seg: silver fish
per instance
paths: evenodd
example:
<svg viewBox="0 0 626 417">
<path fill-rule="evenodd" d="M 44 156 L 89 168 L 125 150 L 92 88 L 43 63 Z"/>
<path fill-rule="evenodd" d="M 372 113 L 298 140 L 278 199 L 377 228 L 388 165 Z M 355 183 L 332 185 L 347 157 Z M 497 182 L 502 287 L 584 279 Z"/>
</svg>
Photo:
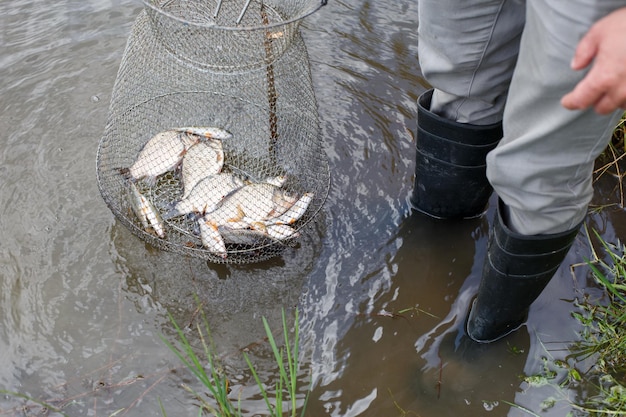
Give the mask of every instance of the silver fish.
<svg viewBox="0 0 626 417">
<path fill-rule="evenodd" d="M 216 127 L 202 127 L 189 126 L 185 127 L 176 128 L 175 130 L 181 132 L 185 132 L 204 137 L 205 138 L 223 140 L 232 138 L 232 134 L 224 129 Z"/>
<path fill-rule="evenodd" d="M 215 210 L 220 202 L 227 196 L 244 185 L 244 182 L 238 177 L 229 173 L 220 173 L 202 179 L 191 191 L 187 197 L 178 201 L 170 211 L 163 216 L 167 219 L 174 217 L 191 213 L 206 213 Z"/>
<path fill-rule="evenodd" d="M 218 227 L 218 230 L 223 240 L 223 241 L 237 244 L 252 245 L 256 245 L 263 239 L 269 238 L 280 241 L 290 238 L 294 238 L 300 235 L 295 229 L 287 225 L 266 225 L 259 222 L 247 225 L 251 228 L 243 229 L 233 228 L 225 226 Z"/>
<path fill-rule="evenodd" d="M 200 218 L 198 222 L 200 230 L 201 240 L 204 247 L 209 251 L 216 254 L 222 258 L 226 258 L 227 254 L 225 244 L 223 239 L 217 227 L 211 222 L 205 221 L 204 218 Z"/>
<path fill-rule="evenodd" d="M 270 225 L 265 228 L 264 232 L 269 236 L 274 239 L 281 241 L 288 238 L 294 238 L 299 236 L 299 233 L 295 229 L 290 226 L 282 224 L 277 224 L 273 225 Z"/>
<path fill-rule="evenodd" d="M 156 181 L 156 177 L 175 168 L 179 165 L 186 150 L 199 140 L 199 137 L 189 134 L 171 130 L 158 133 L 154 136 L 144 145 L 135 161 L 128 169 L 129 176 L 132 181 L 136 181 L 140 179 L 145 179 L 148 183 L 152 184 Z"/>
<path fill-rule="evenodd" d="M 266 183 L 253 183 L 240 188 L 226 197 L 219 206 L 214 211 L 206 213 L 205 220 L 211 222 L 216 226 L 227 226 L 233 228 L 247 228 L 250 222 L 258 221 L 282 214 L 286 211 L 296 202 L 296 198 L 285 191 L 273 185 Z"/>
<path fill-rule="evenodd" d="M 182 166 L 183 191 L 182 199 L 185 199 L 202 179 L 220 172 L 224 163 L 224 153 L 221 141 L 217 140 L 207 140 L 198 142 L 189 148 L 183 157 Z"/>
<path fill-rule="evenodd" d="M 145 230 L 151 229 L 161 238 L 165 238 L 165 229 L 162 221 L 155 207 L 138 189 L 134 183 L 129 183 L 130 191 L 131 207 L 141 222 Z"/>
<path fill-rule="evenodd" d="M 218 229 L 223 241 L 236 244 L 246 245 L 250 245 L 250 246 L 258 244 L 260 240 L 266 238 L 265 234 L 259 231 L 251 229 L 235 229 L 221 225 Z"/>
<path fill-rule="evenodd" d="M 281 241 L 288 238 L 298 237 L 299 233 L 294 228 L 290 226 L 300 219 L 304 215 L 314 196 L 314 193 L 304 193 L 292 206 L 279 216 L 262 219 L 256 219 L 244 217 L 240 223 L 247 224 L 252 229 L 265 236 Z"/>
<path fill-rule="evenodd" d="M 304 214 L 308 208 L 314 196 L 314 193 L 307 192 L 302 195 L 289 209 L 282 214 L 274 218 L 266 219 L 265 223 L 268 225 L 289 225 L 293 224 L 301 218 Z"/>
<path fill-rule="evenodd" d="M 295 229 L 288 225 L 284 224 L 269 224 L 269 225 L 264 222 L 251 222 L 250 225 L 251 229 L 256 231 L 261 234 L 270 238 L 281 241 L 287 239 L 287 238 L 298 237 L 299 233 Z"/>
</svg>

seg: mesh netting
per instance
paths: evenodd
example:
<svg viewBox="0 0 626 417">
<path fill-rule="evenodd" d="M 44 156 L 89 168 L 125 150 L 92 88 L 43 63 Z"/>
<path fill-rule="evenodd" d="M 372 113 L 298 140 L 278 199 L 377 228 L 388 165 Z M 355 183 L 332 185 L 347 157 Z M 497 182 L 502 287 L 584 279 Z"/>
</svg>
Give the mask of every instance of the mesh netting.
<svg viewBox="0 0 626 417">
<path fill-rule="evenodd" d="M 327 158 L 322 148 L 316 103 L 311 82 L 307 52 L 297 28 L 301 19 L 319 8 L 323 3 L 301 0 L 169 0 L 145 0 L 146 7 L 137 18 L 128 41 L 113 90 L 108 121 L 98 149 L 97 164 L 98 183 L 103 198 L 116 217 L 136 235 L 158 248 L 203 258 L 216 263 L 240 263 L 257 262 L 275 256 L 285 247 L 297 245 L 301 229 L 315 218 L 327 195 L 330 181 Z"/>
</svg>

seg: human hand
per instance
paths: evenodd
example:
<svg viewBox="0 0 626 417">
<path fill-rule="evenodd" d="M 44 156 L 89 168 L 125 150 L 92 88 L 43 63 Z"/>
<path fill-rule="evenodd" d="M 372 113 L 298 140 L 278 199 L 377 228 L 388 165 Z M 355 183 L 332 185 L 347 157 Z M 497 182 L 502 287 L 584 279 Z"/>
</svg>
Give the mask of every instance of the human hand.
<svg viewBox="0 0 626 417">
<path fill-rule="evenodd" d="M 565 108 L 572 110 L 581 110 L 593 106 L 595 111 L 600 114 L 608 114 L 619 108 L 626 109 L 626 8 L 620 8 L 595 23 L 580 41 L 577 47 L 570 67 L 575 70 L 580 70 L 587 67 L 593 62 L 591 69 L 585 77 L 578 83 L 574 89 L 562 98 L 561 103 Z"/>
</svg>

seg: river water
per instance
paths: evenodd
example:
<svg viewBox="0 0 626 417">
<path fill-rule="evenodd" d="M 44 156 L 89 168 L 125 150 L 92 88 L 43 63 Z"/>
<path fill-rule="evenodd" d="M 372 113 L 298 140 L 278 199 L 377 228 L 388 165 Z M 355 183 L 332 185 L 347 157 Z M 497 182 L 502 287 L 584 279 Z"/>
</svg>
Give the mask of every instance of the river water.
<svg viewBox="0 0 626 417">
<path fill-rule="evenodd" d="M 585 293 L 597 296 L 586 266 L 566 267 L 592 255 L 588 238 L 581 232 L 563 267 L 531 309 L 527 326 L 499 343 L 479 347 L 467 341 L 461 330 L 467 307 L 478 286 L 492 208 L 480 219 L 461 222 L 438 222 L 410 212 L 407 200 L 413 183 L 416 97 L 427 88 L 417 63 L 417 2 L 408 0 L 382 2 L 334 0 L 304 21 L 301 29 L 309 54 L 324 146 L 329 161 L 332 180 L 329 195 L 317 224 L 299 245 L 266 262 L 244 266 L 215 265 L 152 248 L 127 231 L 108 210 L 98 191 L 95 165 L 98 142 L 105 127 L 112 88 L 130 30 L 143 5 L 138 0 L 17 0 L 0 2 L 0 139 L 0 390 L 0 415 L 59 415 L 37 402 L 60 408 L 68 416 L 162 416 L 161 406 L 171 416 L 197 415 L 197 402 L 181 385 L 205 392 L 162 340 L 177 340 L 168 313 L 181 325 L 194 344 L 199 343 L 194 329 L 204 310 L 218 357 L 231 382 L 232 393 L 249 415 L 260 414 L 264 407 L 240 353 L 250 352 L 261 374 L 271 380 L 276 373 L 264 337 L 262 316 L 278 331 L 282 309 L 300 312 L 302 391 L 310 377 L 312 384 L 307 416 L 528 416 L 524 409 L 546 416 L 564 416 L 570 408 L 566 400 L 545 411 L 541 403 L 556 392 L 549 386 L 531 386 L 520 377 L 541 372 L 544 357 L 563 358 L 568 343 L 578 339 L 573 300 Z M 613 206 L 590 215 L 587 223 L 609 241 L 615 241 L 625 226 L 623 211 Z M 609 178 L 597 186 L 595 205 L 616 203 L 616 180 Z"/>
</svg>

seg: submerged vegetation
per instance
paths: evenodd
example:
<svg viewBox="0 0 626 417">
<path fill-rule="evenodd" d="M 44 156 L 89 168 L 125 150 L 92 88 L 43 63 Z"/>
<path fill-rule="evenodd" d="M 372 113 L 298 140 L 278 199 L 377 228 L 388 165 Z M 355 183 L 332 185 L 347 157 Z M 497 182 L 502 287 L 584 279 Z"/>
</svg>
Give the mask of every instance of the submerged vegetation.
<svg viewBox="0 0 626 417">
<path fill-rule="evenodd" d="M 177 346 L 162 336 L 162 340 L 176 355 L 185 366 L 209 392 L 211 398 L 207 400 L 205 393 L 198 393 L 189 387 L 185 386 L 198 402 L 200 416 L 204 413 L 216 417 L 237 417 L 243 415 L 237 393 L 232 393 L 229 384 L 229 380 L 217 358 L 210 339 L 210 330 L 206 318 L 203 313 L 202 317 L 203 327 L 197 324 L 196 329 L 204 358 L 197 355 L 192 344 L 183 331 L 170 315 L 170 320 L 175 328 L 178 339 Z M 258 387 L 267 409 L 267 415 L 274 417 L 281 417 L 285 416 L 296 417 L 299 409 L 303 417 L 308 397 L 308 390 L 303 402 L 298 400 L 298 378 L 300 370 L 299 357 L 299 335 L 298 310 L 295 311 L 293 337 L 289 338 L 289 329 L 284 309 L 282 315 L 282 347 L 277 342 L 266 319 L 262 319 L 267 338 L 276 364 L 278 368 L 278 377 L 273 389 L 267 388 L 267 381 L 261 380 L 248 354 L 243 351 L 243 356 Z M 165 411 L 162 407 L 162 411 L 165 416 Z"/>
<path fill-rule="evenodd" d="M 588 263 L 599 286 L 605 290 L 605 300 L 593 300 L 588 296 L 576 303 L 578 310 L 572 313 L 582 326 L 581 338 L 569 347 L 570 354 L 562 361 L 549 356 L 544 358 L 541 371 L 534 375 L 526 376 L 523 380 L 530 386 L 551 385 L 556 388 L 557 396 L 545 399 L 541 405 L 544 410 L 554 407 L 557 403 L 564 401 L 570 404 L 573 410 L 567 416 L 626 416 L 626 246 L 620 243 L 614 245 L 606 242 L 596 233 L 608 257 L 607 261 L 597 260 Z M 527 410 L 523 410 L 530 414 L 539 415 Z"/>
</svg>

